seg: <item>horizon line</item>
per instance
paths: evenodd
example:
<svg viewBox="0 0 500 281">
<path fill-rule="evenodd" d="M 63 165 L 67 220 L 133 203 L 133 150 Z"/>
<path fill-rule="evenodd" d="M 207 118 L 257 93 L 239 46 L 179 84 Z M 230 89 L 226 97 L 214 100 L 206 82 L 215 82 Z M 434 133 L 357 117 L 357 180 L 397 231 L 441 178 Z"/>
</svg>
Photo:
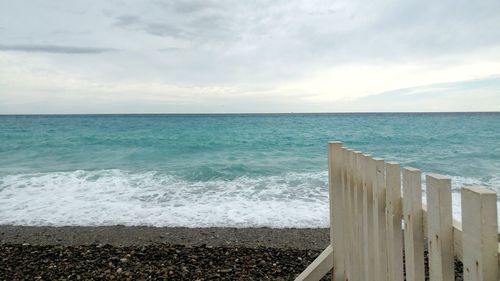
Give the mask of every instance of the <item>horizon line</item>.
<svg viewBox="0 0 500 281">
<path fill-rule="evenodd" d="M 296 114 L 431 114 L 454 113 L 500 113 L 500 110 L 492 110 L 490 111 L 348 111 L 326 112 L 217 112 L 209 113 L 211 112 L 190 113 L 186 112 L 182 113 L 116 113 L 5 113 L 0 113 L 0 116 L 52 116 L 75 115 L 73 116 L 82 115 L 282 115 L 287 114 L 291 115 Z"/>
</svg>

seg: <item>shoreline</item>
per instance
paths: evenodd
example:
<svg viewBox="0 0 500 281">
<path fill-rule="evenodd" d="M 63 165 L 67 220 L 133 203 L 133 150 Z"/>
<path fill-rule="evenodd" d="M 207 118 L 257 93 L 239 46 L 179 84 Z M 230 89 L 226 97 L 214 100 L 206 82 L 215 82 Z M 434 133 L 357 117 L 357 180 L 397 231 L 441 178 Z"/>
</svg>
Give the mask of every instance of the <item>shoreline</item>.
<svg viewBox="0 0 500 281">
<path fill-rule="evenodd" d="M 309 250 L 322 250 L 329 245 L 329 228 L 309 228 L 305 229 L 293 228 L 282 229 L 261 227 L 257 228 L 236 228 L 220 227 L 198 228 L 174 227 L 126 226 L 121 225 L 107 226 L 32 226 L 0 225 L 0 244 L 22 244 L 27 243 L 31 245 L 55 245 L 70 246 L 100 244 L 107 244 L 115 246 L 139 246 L 159 244 L 171 244 L 189 246 L 198 246 L 205 245 L 214 247 L 233 246 L 256 248 L 257 247 L 282 248 Z"/>
</svg>

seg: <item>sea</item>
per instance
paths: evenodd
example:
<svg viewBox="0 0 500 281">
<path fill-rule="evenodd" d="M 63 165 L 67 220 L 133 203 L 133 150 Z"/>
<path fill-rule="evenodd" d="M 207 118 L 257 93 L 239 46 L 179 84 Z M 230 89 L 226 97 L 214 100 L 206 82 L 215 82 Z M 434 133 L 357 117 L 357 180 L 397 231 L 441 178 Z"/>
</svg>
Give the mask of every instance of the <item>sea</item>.
<svg viewBox="0 0 500 281">
<path fill-rule="evenodd" d="M 465 185 L 479 185 L 500 192 L 500 113 L 344 113 L 292 114 L 175 114 L 129 115 L 0 115 L 0 224 L 25 225 L 134 225 L 200 227 L 242 227 L 313 228 L 328 227 L 327 141 L 340 140 L 348 147 L 408 166 L 421 169 L 423 173 L 438 173 L 452 177 L 454 217 L 460 218 L 460 188 Z"/>
</svg>

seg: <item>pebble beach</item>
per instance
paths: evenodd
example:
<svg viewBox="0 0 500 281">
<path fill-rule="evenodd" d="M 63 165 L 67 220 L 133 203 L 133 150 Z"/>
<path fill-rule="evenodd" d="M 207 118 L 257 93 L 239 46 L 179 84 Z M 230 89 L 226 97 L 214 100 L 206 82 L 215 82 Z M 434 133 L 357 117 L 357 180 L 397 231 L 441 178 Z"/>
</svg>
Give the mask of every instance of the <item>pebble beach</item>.
<svg viewBox="0 0 500 281">
<path fill-rule="evenodd" d="M 156 227 L 134 226 L 67 226 L 63 227 L 41 226 L 22 226 L 0 225 L 0 280 L 241 280 L 292 280 L 306 268 L 322 251 L 329 243 L 329 230 L 325 228 L 298 229 L 252 228 L 217 228 Z M 455 280 L 459 281 L 463 280 L 461 262 L 455 260 Z M 332 275 L 328 274 L 321 280 L 330 280 Z M 428 267 L 427 250 L 425 265 Z"/>
<path fill-rule="evenodd" d="M 0 226 L 0 260 L 3 265 L 0 269 L 0 280 L 292 280 L 310 264 L 329 243 L 328 229 L 214 228 L 169 228 L 147 227 L 106 226 L 94 227 L 43 227 L 21 226 Z"/>
</svg>

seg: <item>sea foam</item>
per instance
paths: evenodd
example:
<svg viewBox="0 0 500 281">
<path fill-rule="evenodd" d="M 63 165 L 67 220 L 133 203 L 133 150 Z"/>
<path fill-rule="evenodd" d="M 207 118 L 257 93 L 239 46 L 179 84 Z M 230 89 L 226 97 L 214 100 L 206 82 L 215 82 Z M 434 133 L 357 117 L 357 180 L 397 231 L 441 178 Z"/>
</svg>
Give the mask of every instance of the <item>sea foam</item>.
<svg viewBox="0 0 500 281">
<path fill-rule="evenodd" d="M 29 225 L 140 225 L 163 226 L 208 227 L 214 226 L 227 227 L 237 227 L 316 228 L 329 226 L 327 172 L 295 173 L 286 173 L 278 176 L 240 177 L 233 180 L 188 181 L 176 176 L 153 172 L 136 173 L 115 169 L 110 170 L 59 172 L 9 175 L 0 177 L 0 224 Z M 452 177 L 453 189 L 453 216 L 460 221 L 460 187 L 467 184 L 485 184 L 475 179 L 459 177 Z M 492 179 L 493 182 L 485 185 L 497 184 L 497 179 Z M 423 199 L 425 203 L 425 180 L 424 185 Z"/>
<path fill-rule="evenodd" d="M 219 180 L 200 182 L 189 182 L 174 176 L 161 174 L 156 172 L 134 173 L 118 170 L 80 171 L 10 175 L 0 178 L 0 224 L 31 225 L 137 225 L 207 227 L 212 226 L 253 227 L 261 226 L 276 227 L 328 227 L 328 193 L 326 189 L 326 173 L 289 173 L 282 176 L 273 176 L 250 178 L 242 176 L 231 181 Z"/>
</svg>

